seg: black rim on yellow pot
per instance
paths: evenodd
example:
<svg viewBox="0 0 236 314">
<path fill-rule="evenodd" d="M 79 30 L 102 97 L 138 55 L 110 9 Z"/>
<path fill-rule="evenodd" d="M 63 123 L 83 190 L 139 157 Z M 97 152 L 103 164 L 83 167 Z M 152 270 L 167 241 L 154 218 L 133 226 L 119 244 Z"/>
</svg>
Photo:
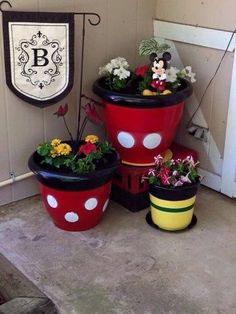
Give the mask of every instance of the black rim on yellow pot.
<svg viewBox="0 0 236 314">
<path fill-rule="evenodd" d="M 185 229 L 191 222 L 193 216 L 194 208 L 195 201 L 197 192 L 200 182 L 197 183 L 180 187 L 166 187 L 155 185 L 151 185 L 149 190 L 150 194 L 150 198 L 151 216 L 153 223 L 162 229 L 167 230 L 173 231 Z"/>
</svg>

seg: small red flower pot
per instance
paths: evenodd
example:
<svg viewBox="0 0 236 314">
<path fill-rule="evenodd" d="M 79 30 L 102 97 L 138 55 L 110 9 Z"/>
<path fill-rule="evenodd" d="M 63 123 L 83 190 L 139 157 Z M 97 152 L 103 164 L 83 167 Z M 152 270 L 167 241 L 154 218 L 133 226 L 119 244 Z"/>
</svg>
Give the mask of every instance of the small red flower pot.
<svg viewBox="0 0 236 314">
<path fill-rule="evenodd" d="M 107 164 L 101 169 L 96 170 L 90 173 L 77 175 L 71 172 L 52 169 L 48 166 L 40 164 L 40 157 L 36 152 L 29 158 L 29 167 L 36 175 L 39 182 L 40 190 L 43 203 L 56 226 L 61 229 L 71 231 L 81 231 L 90 229 L 97 225 L 101 219 L 109 201 L 111 186 L 111 180 L 114 172 L 118 165 L 118 155 L 114 150 L 107 158 Z"/>
<path fill-rule="evenodd" d="M 152 165 L 155 156 L 164 151 L 171 145 L 181 118 L 184 106 L 184 100 L 192 94 L 192 85 L 183 79 L 181 86 L 177 92 L 171 94 L 156 96 L 141 96 L 131 92 L 125 93 L 114 92 L 106 88 L 104 77 L 96 81 L 93 86 L 94 92 L 101 97 L 104 105 L 104 119 L 109 138 L 113 145 L 119 153 L 123 163 L 136 166 L 145 166 Z"/>
</svg>

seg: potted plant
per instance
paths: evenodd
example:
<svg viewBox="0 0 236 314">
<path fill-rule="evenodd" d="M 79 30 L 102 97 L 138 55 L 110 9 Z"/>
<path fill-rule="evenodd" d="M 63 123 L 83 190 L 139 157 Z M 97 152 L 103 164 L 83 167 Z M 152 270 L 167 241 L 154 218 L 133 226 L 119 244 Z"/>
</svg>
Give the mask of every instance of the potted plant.
<svg viewBox="0 0 236 314">
<path fill-rule="evenodd" d="M 96 102 L 89 98 L 84 96 L 88 101 L 84 108 L 85 112 L 85 116 L 81 124 L 79 123 L 76 140 L 74 140 L 66 121 L 65 116 L 68 111 L 68 105 L 60 106 L 55 114 L 59 117 L 62 117 L 71 140 L 62 142 L 58 137 L 39 145 L 36 150 L 31 156 L 28 163 L 30 169 L 35 173 L 39 183 L 42 200 L 54 223 L 58 227 L 65 230 L 74 231 L 86 230 L 95 226 L 100 221 L 108 203 L 111 186 L 111 182 L 112 176 L 118 164 L 118 155 L 114 149 L 108 141 L 100 142 L 96 135 L 89 135 L 81 140 L 87 121 L 91 121 L 95 123 L 101 123 L 101 119 L 96 111 L 95 106 Z"/>
<path fill-rule="evenodd" d="M 93 90 L 97 95 L 101 97 L 104 107 L 104 120 L 109 137 L 112 143 L 119 153 L 123 163 L 136 166 L 145 166 L 152 165 L 154 156 L 166 150 L 170 145 L 173 139 L 183 111 L 184 105 L 184 100 L 192 94 L 192 84 L 195 80 L 195 75 L 192 71 L 190 65 L 181 70 L 174 67 L 169 67 L 169 62 L 171 58 L 168 45 L 159 43 L 154 39 L 142 41 L 139 47 L 139 51 L 140 55 L 149 55 L 149 63 L 139 66 L 133 73 L 130 69 L 126 59 L 122 57 L 115 58 L 104 66 L 100 68 L 99 73 L 103 76 L 94 82 Z"/>
<path fill-rule="evenodd" d="M 164 160 L 162 156 L 158 155 L 155 159 L 155 166 L 148 171 L 143 177 L 143 180 L 147 180 L 149 184 L 149 189 L 151 213 L 151 222 L 161 229 L 172 231 L 182 230 L 189 226 L 193 218 L 195 200 L 197 191 L 200 184 L 201 178 L 197 170 L 198 161 L 196 163 L 190 155 L 186 159 L 168 160 Z"/>
</svg>

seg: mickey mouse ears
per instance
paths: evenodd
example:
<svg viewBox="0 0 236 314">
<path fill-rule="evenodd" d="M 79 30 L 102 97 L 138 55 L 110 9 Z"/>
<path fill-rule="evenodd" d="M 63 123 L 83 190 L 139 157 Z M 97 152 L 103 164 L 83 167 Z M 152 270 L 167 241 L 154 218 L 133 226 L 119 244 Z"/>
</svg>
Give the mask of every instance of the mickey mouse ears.
<svg viewBox="0 0 236 314">
<path fill-rule="evenodd" d="M 158 58 L 158 55 L 155 53 L 151 53 L 149 57 L 150 61 L 153 62 L 154 62 L 155 59 L 164 59 L 166 61 L 170 61 L 171 59 L 171 54 L 168 52 L 164 52 L 162 56 L 163 57 Z"/>
</svg>

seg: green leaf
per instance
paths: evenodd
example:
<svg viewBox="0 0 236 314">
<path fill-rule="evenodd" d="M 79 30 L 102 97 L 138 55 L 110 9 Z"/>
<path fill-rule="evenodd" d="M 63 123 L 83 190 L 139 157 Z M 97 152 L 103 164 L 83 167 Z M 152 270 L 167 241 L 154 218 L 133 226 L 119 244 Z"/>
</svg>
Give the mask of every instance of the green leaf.
<svg viewBox="0 0 236 314">
<path fill-rule="evenodd" d="M 151 38 L 151 39 L 142 40 L 140 44 L 138 49 L 139 53 L 140 56 L 144 56 L 149 55 L 152 53 L 162 53 L 171 47 L 168 44 L 164 43 L 158 43 L 158 42 L 155 38 Z"/>
<path fill-rule="evenodd" d="M 51 144 L 47 142 L 47 143 L 40 144 L 37 148 L 37 153 L 42 156 L 46 156 L 49 155 L 52 148 Z"/>
<path fill-rule="evenodd" d="M 150 87 L 151 82 L 152 78 L 151 74 L 150 76 L 144 76 L 142 81 L 139 82 L 139 86 L 138 89 L 141 94 L 145 89 L 149 89 Z"/>
<path fill-rule="evenodd" d="M 113 89 L 118 90 L 122 89 L 126 87 L 127 81 L 125 79 L 121 79 L 118 77 L 114 76 L 112 83 L 112 85 Z"/>
</svg>

